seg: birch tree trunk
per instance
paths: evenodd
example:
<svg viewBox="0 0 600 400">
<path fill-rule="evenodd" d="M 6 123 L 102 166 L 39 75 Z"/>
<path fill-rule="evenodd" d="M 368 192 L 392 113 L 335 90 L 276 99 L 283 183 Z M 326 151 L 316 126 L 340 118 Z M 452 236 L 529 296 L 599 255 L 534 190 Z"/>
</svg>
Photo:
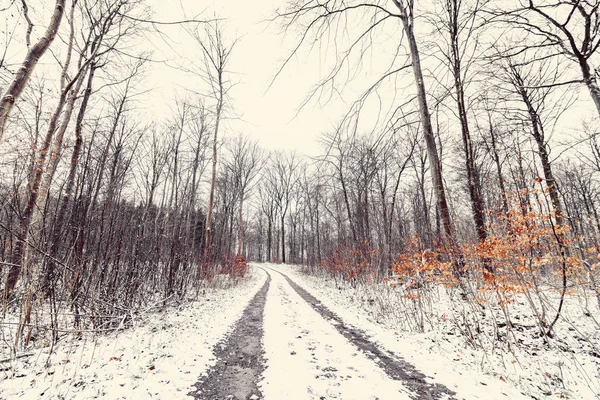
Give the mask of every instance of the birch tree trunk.
<svg viewBox="0 0 600 400">
<path fill-rule="evenodd" d="M 30 78 L 39 60 L 51 45 L 58 31 L 64 12 L 65 4 L 66 0 L 57 0 L 54 9 L 50 22 L 45 33 L 35 45 L 30 48 L 20 68 L 14 77 L 11 83 L 0 100 L 0 141 L 2 140 L 4 133 L 7 120 L 14 105 L 27 85 Z"/>
</svg>

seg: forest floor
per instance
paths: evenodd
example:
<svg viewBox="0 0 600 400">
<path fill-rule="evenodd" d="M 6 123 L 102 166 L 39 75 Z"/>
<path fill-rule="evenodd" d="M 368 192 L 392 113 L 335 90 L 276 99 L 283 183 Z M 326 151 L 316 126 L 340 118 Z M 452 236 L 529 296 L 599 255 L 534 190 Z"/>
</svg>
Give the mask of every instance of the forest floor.
<svg viewBox="0 0 600 400">
<path fill-rule="evenodd" d="M 118 399 L 173 399 L 186 398 L 201 374 L 216 362 L 214 347 L 228 335 L 250 301 L 265 281 L 265 274 L 258 271 L 248 275 L 248 279 L 235 286 L 223 285 L 205 289 L 199 298 L 139 316 L 131 328 L 99 336 L 90 332 L 84 332 L 80 335 L 64 335 L 49 360 L 49 345 L 29 351 L 30 356 L 7 362 L 0 363 L 0 399 L 91 399 L 95 398 Z M 0 354 L 0 359 L 10 358 L 5 354 Z M 4 338 L 5 327 L 0 326 Z"/>
<path fill-rule="evenodd" d="M 24 398 L 81 399 L 85 398 L 144 399 L 305 399 L 496 399 L 545 398 L 595 399 L 598 393 L 600 358 L 577 359 L 581 365 L 579 369 L 568 368 L 569 355 L 562 355 L 562 367 L 560 355 L 539 348 L 535 356 L 518 354 L 513 350 L 492 352 L 472 349 L 452 328 L 452 320 L 445 318 L 427 332 L 418 334 L 402 331 L 390 316 L 378 310 L 368 289 L 302 274 L 298 267 L 269 264 L 253 264 L 247 279 L 235 287 L 210 289 L 200 298 L 160 312 L 148 313 L 130 329 L 99 337 L 90 335 L 64 336 L 48 363 L 48 348 L 33 350 L 29 356 L 0 363 L 0 399 Z M 556 382 L 556 368 L 561 369 L 561 383 Z M 451 306 L 441 301 L 440 310 Z"/>
</svg>

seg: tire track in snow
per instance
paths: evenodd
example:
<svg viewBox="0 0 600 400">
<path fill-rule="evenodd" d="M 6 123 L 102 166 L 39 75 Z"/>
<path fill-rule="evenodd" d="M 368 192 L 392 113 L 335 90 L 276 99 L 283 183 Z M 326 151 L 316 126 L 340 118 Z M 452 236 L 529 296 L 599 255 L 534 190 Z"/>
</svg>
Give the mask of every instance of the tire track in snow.
<svg viewBox="0 0 600 400">
<path fill-rule="evenodd" d="M 266 365 L 260 387 L 266 400 L 330 400 L 334 399 L 349 400 L 410 400 L 411 391 L 401 381 L 391 379 L 376 363 L 338 332 L 333 325 L 316 311 L 288 284 L 283 276 L 278 274 L 272 274 L 272 280 L 266 303 L 264 322 L 264 345 Z"/>
<path fill-rule="evenodd" d="M 326 320 L 332 324 L 348 341 L 360 349 L 382 369 L 390 378 L 400 381 L 413 392 L 415 400 L 430 400 L 443 399 L 456 400 L 456 393 L 439 383 L 430 383 L 426 381 L 426 376 L 397 354 L 381 348 L 370 341 L 368 335 L 359 329 L 345 325 L 342 319 L 326 307 L 317 299 L 281 272 L 265 267 L 283 276 L 292 289 Z"/>
<path fill-rule="evenodd" d="M 215 346 L 214 353 L 217 360 L 216 364 L 207 371 L 194 386 L 196 390 L 187 394 L 193 398 L 203 400 L 256 400 L 264 398 L 256 385 L 265 368 L 262 345 L 263 329 L 263 319 L 266 297 L 270 285 L 271 277 L 269 272 L 262 270 L 267 274 L 267 278 L 263 286 L 252 299 L 240 318 L 236 323 L 232 333 L 223 341 Z"/>
</svg>

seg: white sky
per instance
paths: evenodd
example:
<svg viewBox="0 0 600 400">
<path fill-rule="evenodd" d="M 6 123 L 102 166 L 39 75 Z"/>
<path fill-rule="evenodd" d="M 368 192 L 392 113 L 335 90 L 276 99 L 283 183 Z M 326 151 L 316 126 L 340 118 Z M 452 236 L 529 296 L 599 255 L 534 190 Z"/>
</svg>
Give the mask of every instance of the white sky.
<svg viewBox="0 0 600 400">
<path fill-rule="evenodd" d="M 235 74 L 231 80 L 240 82 L 231 92 L 232 104 L 240 120 L 230 120 L 226 125 L 226 134 L 240 132 L 248 134 L 258 139 L 263 147 L 270 149 L 294 149 L 310 155 L 323 153 L 318 141 L 320 134 L 332 129 L 351 105 L 337 99 L 323 106 L 316 101 L 310 103 L 296 115 L 299 107 L 312 87 L 328 72 L 329 60 L 319 60 L 319 50 L 309 56 L 304 50 L 288 64 L 271 89 L 267 91 L 268 84 L 297 41 L 296 32 L 291 32 L 287 37 L 283 37 L 277 22 L 270 24 L 265 20 L 273 17 L 277 8 L 285 8 L 286 1 L 266 0 L 252 2 L 175 0 L 171 1 L 152 0 L 156 20 L 167 21 L 176 20 L 200 14 L 197 18 L 210 18 L 216 16 L 226 19 L 225 34 L 231 39 L 238 38 L 230 68 Z M 174 90 L 182 92 L 181 86 L 189 85 L 190 79 L 177 71 L 154 65 L 149 78 L 156 92 L 150 97 L 156 102 L 149 108 L 164 109 L 165 99 L 170 99 Z M 384 52 L 394 51 L 394 46 L 380 46 L 376 42 L 373 53 L 364 56 L 364 75 L 373 72 L 370 77 L 362 76 L 345 92 L 347 101 L 354 101 L 365 87 L 365 83 L 373 83 L 372 76 L 381 76 L 376 72 L 387 66 L 382 64 L 387 57 Z M 582 87 L 581 100 L 565 116 L 557 134 L 565 138 L 557 142 L 569 141 L 568 137 L 580 129 L 580 124 L 575 128 L 572 123 L 574 118 L 580 120 L 582 115 L 586 115 L 591 103 L 588 95 Z M 199 49 L 180 28 L 164 28 L 171 38 L 179 37 L 179 43 L 174 46 L 175 50 L 187 54 L 198 53 Z M 371 103 L 366 113 L 370 119 L 376 118 L 377 111 Z M 165 51 L 162 56 L 176 60 L 178 56 Z M 384 32 L 390 35 L 382 41 L 398 37 L 397 32 Z M 410 74 L 406 84 L 411 93 L 413 84 Z M 161 54 L 157 52 L 155 56 L 160 59 Z M 387 104 L 395 103 L 388 98 Z"/>
<path fill-rule="evenodd" d="M 198 19 L 215 17 L 224 18 L 224 31 L 229 40 L 238 39 L 232 58 L 230 69 L 232 73 L 231 80 L 238 83 L 231 91 L 230 95 L 235 114 L 242 118 L 229 120 L 225 127 L 225 134 L 239 132 L 248 134 L 258 139 L 263 147 L 270 149 L 294 149 L 313 156 L 319 153 L 318 135 L 333 126 L 343 110 L 340 105 L 327 108 L 327 112 L 317 105 L 311 103 L 296 116 L 299 107 L 308 92 L 318 79 L 318 65 L 294 58 L 267 92 L 268 85 L 290 50 L 295 38 L 291 35 L 285 42 L 279 31 L 277 24 L 269 24 L 266 20 L 274 15 L 276 8 L 284 3 L 274 0 L 254 2 L 229 2 L 180 0 L 188 19 L 205 9 Z M 147 75 L 153 91 L 149 96 L 153 104 L 148 105 L 159 114 L 163 108 L 167 117 L 169 112 L 165 106 L 176 92 L 184 93 L 183 86 L 189 83 L 189 76 L 176 70 L 154 64 Z M 160 28 L 177 42 L 172 45 L 174 50 L 188 57 L 192 54 L 199 54 L 199 48 L 181 28 Z M 180 20 L 184 18 L 184 13 L 177 1 L 167 2 L 154 0 L 155 20 L 166 21 Z M 155 51 L 154 59 L 169 58 L 176 62 L 182 61 L 180 57 L 167 49 L 165 43 L 158 43 L 159 50 Z"/>
<path fill-rule="evenodd" d="M 322 133 L 332 130 L 350 105 L 381 72 L 395 46 L 389 43 L 400 35 L 391 26 L 391 31 L 380 32 L 371 51 L 361 59 L 364 64 L 359 77 L 343 90 L 346 102 L 337 99 L 326 105 L 313 101 L 295 115 L 310 89 L 329 71 L 330 60 L 316 49 L 310 57 L 304 50 L 290 62 L 271 88 L 267 91 L 268 84 L 297 41 L 296 31 L 283 38 L 277 23 L 269 24 L 266 20 L 273 17 L 276 9 L 285 7 L 286 2 L 279 0 L 264 0 L 252 2 L 243 2 L 207 0 L 146 0 L 154 13 L 154 20 L 174 21 L 195 16 L 201 19 L 217 17 L 225 19 L 224 25 L 225 35 L 230 39 L 238 39 L 230 66 L 232 81 L 237 82 L 230 95 L 237 119 L 231 119 L 225 124 L 223 134 L 244 133 L 256 138 L 266 149 L 293 149 L 314 156 L 323 152 L 317 140 Z M 148 87 L 152 90 L 145 95 L 138 109 L 142 113 L 146 110 L 152 120 L 161 122 L 172 115 L 175 94 L 184 95 L 187 89 L 199 91 L 202 87 L 199 79 L 158 63 L 151 63 L 148 67 L 142 90 Z M 185 63 L 186 59 L 194 60 L 201 49 L 182 28 L 175 26 L 161 26 L 161 30 L 168 39 L 172 48 L 157 34 L 149 35 L 147 47 L 154 51 L 153 59 L 166 60 L 172 65 Z M 582 114 L 586 118 L 595 117 L 595 113 L 590 113 L 592 103 L 586 90 L 582 87 L 580 100 L 563 118 L 556 136 L 567 137 L 554 142 L 568 142 L 581 128 Z M 32 0 L 30 12 L 37 30 L 43 28 L 50 10 L 49 1 L 38 4 Z M 14 43 L 9 47 L 8 62 L 18 66 L 22 60 L 25 48 L 22 43 Z M 377 116 L 377 96 L 372 96 L 371 104 L 367 104 L 367 122 L 363 122 L 364 128 L 372 127 Z M 407 72 L 408 79 L 400 85 L 398 96 L 410 96 L 414 89 L 411 74 Z M 52 80 L 57 80 L 58 74 L 50 55 L 45 55 L 40 64 L 52 64 L 52 69 L 46 74 Z M 384 92 L 384 104 L 393 105 L 394 101 Z M 22 22 L 16 29 L 21 35 L 25 28 Z M 432 94 L 436 89 L 431 86 L 427 88 Z M 326 46 L 331 43 L 325 40 L 320 44 Z M 13 23 L 5 22 L 7 27 L 14 27 Z M 1 6 L 10 0 L 0 0 Z"/>
</svg>

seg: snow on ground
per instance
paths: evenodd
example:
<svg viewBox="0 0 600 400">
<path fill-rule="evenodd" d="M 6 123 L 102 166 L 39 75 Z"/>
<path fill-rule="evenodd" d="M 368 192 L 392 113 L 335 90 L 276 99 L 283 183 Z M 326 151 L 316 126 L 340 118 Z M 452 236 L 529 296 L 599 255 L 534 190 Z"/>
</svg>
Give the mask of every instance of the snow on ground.
<svg viewBox="0 0 600 400">
<path fill-rule="evenodd" d="M 378 344 L 401 355 L 424 373 L 453 390 L 466 399 L 508 399 L 533 398 L 595 399 L 600 398 L 600 357 L 582 353 L 584 348 L 600 344 L 600 330 L 589 318 L 585 317 L 575 300 L 568 301 L 564 319 L 559 320 L 553 345 L 544 347 L 531 338 L 533 332 L 529 330 L 515 330 L 516 339 L 523 342 L 522 347 L 501 348 L 477 350 L 466 344 L 465 337 L 460 335 L 456 328 L 462 305 L 457 298 L 451 299 L 446 291 L 441 289 L 436 302 L 427 306 L 432 308 L 437 319 L 429 318 L 427 333 L 417 333 L 401 328 L 406 322 L 398 323 L 404 312 L 399 306 L 402 302 L 395 298 L 392 290 L 378 295 L 376 287 L 360 286 L 357 290 L 346 283 L 303 274 L 297 266 L 264 264 L 269 268 L 281 271 L 316 297 L 327 307 L 348 323 L 366 332 Z M 517 301 L 512 312 L 514 318 L 524 326 L 528 324 L 524 302 Z"/>
<path fill-rule="evenodd" d="M 94 398 L 103 397 L 113 399 L 185 399 L 201 373 L 214 363 L 213 348 L 231 329 L 233 324 L 238 320 L 249 301 L 265 282 L 266 275 L 262 270 L 252 269 L 248 280 L 230 288 L 207 289 L 206 294 L 198 299 L 160 313 L 151 314 L 132 328 L 108 335 L 94 338 L 91 334 L 85 334 L 81 339 L 71 336 L 62 340 L 51 359 L 51 367 L 44 367 L 48 357 L 48 348 L 37 349 L 33 356 L 17 360 L 9 371 L 0 371 L 0 399 L 40 399 Z"/>
<path fill-rule="evenodd" d="M 341 399 L 345 400 L 392 399 L 410 399 L 409 392 L 400 382 L 392 380 L 371 360 L 351 344 L 328 322 L 312 309 L 310 305 L 295 292 L 280 274 L 270 271 L 272 279 L 266 302 L 264 317 L 264 345 L 267 364 L 260 386 L 265 399 Z"/>
<path fill-rule="evenodd" d="M 439 288 L 428 298 L 423 319 L 426 333 L 415 333 L 410 324 L 416 309 L 406 310 L 411 303 L 386 285 L 359 285 L 355 288 L 346 282 L 303 275 L 299 267 L 263 264 L 273 278 L 266 302 L 263 341 L 267 366 L 260 384 L 266 399 L 334 399 L 401 399 L 410 396 L 401 382 L 391 380 L 386 374 L 352 345 L 302 299 L 276 271 L 281 271 L 319 300 L 348 324 L 359 328 L 381 347 L 401 355 L 434 382 L 443 384 L 465 399 L 598 399 L 600 391 L 600 330 L 589 305 L 579 296 L 568 296 L 563 315 L 556 328 L 556 337 L 545 346 L 533 331 L 531 311 L 520 297 L 510 306 L 514 325 L 512 341 L 501 337 L 502 332 L 491 332 L 490 318 L 502 319 L 501 310 L 490 306 L 482 320 L 480 339 L 491 338 L 480 350 L 466 344 L 465 335 L 460 332 L 462 311 L 475 312 L 454 292 Z M 0 365 L 0 399 L 76 398 L 147 399 L 155 398 L 168 399 L 186 398 L 199 376 L 215 363 L 213 349 L 231 330 L 250 300 L 264 283 L 267 275 L 259 268 L 253 268 L 249 279 L 234 288 L 211 289 L 197 300 L 157 313 L 146 314 L 130 329 L 98 337 L 88 333 L 63 337 L 46 368 L 49 348 L 35 349 L 33 355 Z M 550 292 L 548 304 L 556 303 Z"/>
</svg>

